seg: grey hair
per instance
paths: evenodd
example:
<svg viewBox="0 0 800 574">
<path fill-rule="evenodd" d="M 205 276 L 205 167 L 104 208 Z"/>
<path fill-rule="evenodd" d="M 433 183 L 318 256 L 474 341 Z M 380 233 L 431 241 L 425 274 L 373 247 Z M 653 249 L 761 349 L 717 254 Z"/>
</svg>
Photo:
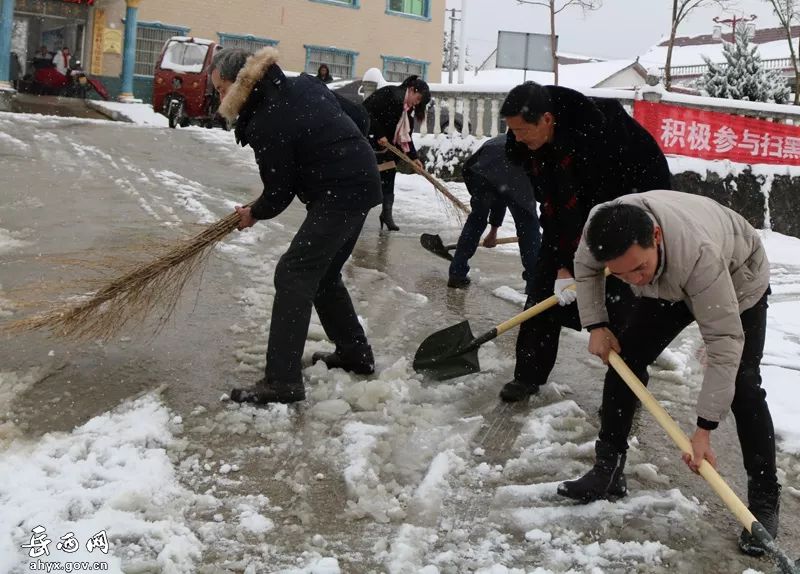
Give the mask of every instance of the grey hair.
<svg viewBox="0 0 800 574">
<path fill-rule="evenodd" d="M 211 70 L 217 69 L 222 80 L 234 82 L 239 72 L 244 66 L 247 60 L 253 53 L 240 48 L 227 48 L 221 50 L 215 54 L 212 61 Z"/>
</svg>

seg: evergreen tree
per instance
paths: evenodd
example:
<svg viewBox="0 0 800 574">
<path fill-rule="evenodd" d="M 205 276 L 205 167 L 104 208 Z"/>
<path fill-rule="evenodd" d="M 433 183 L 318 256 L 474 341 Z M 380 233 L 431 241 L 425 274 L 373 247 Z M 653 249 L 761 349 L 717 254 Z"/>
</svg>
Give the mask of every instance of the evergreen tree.
<svg viewBox="0 0 800 574">
<path fill-rule="evenodd" d="M 735 31 L 735 42 L 723 42 L 723 54 L 727 64 L 714 64 L 708 57 L 702 56 L 708 67 L 700 83 L 701 89 L 710 96 L 724 98 L 765 102 L 787 103 L 790 91 L 780 70 L 766 70 L 755 45 L 751 45 L 749 33 L 742 27 Z"/>
</svg>

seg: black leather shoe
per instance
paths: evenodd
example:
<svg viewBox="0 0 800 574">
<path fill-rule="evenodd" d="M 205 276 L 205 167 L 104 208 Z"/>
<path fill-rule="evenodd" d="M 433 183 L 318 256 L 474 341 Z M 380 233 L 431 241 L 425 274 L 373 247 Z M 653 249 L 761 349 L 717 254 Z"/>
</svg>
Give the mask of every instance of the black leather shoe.
<svg viewBox="0 0 800 574">
<path fill-rule="evenodd" d="M 288 404 L 305 400 L 305 391 L 303 386 L 282 386 L 271 384 L 264 384 L 263 379 L 251 387 L 245 388 L 235 388 L 231 390 L 230 397 L 231 401 L 239 403 L 249 403 L 259 405 L 265 405 L 271 403 L 279 403 Z"/>
<path fill-rule="evenodd" d="M 462 289 L 468 287 L 471 283 L 470 277 L 462 277 L 450 276 L 448 280 L 447 286 L 450 288 Z"/>
<path fill-rule="evenodd" d="M 500 398 L 505 402 L 517 402 L 525 400 L 529 397 L 538 393 L 539 391 L 539 386 L 534 384 L 528 384 L 514 380 L 504 385 L 500 392 Z"/>
<path fill-rule="evenodd" d="M 317 352 L 312 355 L 312 365 L 318 361 L 324 362 L 329 369 L 338 368 L 351 372 L 355 374 L 369 375 L 374 373 L 374 359 L 371 347 L 368 346 L 365 350 L 344 355 L 337 351 L 328 353 L 324 352 Z"/>
</svg>

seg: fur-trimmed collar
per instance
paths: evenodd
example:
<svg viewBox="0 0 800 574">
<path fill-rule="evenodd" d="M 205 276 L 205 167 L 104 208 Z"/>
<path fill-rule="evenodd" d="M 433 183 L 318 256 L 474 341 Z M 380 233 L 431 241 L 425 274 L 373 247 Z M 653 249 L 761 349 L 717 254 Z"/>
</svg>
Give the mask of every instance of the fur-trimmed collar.
<svg viewBox="0 0 800 574">
<path fill-rule="evenodd" d="M 264 47 L 249 57 L 244 66 L 239 72 L 236 79 L 219 106 L 219 113 L 230 122 L 236 119 L 247 101 L 256 84 L 261 80 L 269 67 L 278 61 L 278 51 L 273 47 Z"/>
</svg>

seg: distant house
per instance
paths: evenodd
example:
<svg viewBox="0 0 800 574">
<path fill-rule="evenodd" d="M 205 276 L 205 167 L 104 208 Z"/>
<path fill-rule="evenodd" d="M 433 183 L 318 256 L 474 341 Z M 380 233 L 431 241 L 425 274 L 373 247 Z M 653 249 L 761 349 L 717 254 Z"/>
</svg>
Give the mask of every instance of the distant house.
<svg viewBox="0 0 800 574">
<path fill-rule="evenodd" d="M 588 56 L 559 53 L 559 85 L 575 88 L 608 88 L 631 89 L 645 84 L 646 70 L 637 60 L 604 60 Z M 464 84 L 493 84 L 511 86 L 521 83 L 526 80 L 532 80 L 542 84 L 552 84 L 554 79 L 552 72 L 537 72 L 512 69 L 504 69 L 496 68 L 496 50 L 482 63 L 478 70 L 465 72 Z M 446 81 L 446 72 L 443 72 L 443 81 Z"/>
<path fill-rule="evenodd" d="M 721 40 L 732 41 L 732 33 L 729 31 L 720 38 L 709 35 L 676 38 L 673 49 L 671 65 L 672 84 L 683 85 L 690 84 L 704 74 L 707 69 L 703 56 L 707 56 L 713 63 L 725 64 Z M 789 81 L 793 82 L 794 76 L 788 44 L 783 27 L 756 29 L 750 41 L 758 46 L 758 52 L 767 68 L 783 70 Z M 663 75 L 669 41 L 663 41 L 640 56 L 640 61 L 645 67 L 657 66 Z M 794 45 L 796 46 L 800 37 L 800 26 L 792 26 L 791 31 Z"/>
</svg>

